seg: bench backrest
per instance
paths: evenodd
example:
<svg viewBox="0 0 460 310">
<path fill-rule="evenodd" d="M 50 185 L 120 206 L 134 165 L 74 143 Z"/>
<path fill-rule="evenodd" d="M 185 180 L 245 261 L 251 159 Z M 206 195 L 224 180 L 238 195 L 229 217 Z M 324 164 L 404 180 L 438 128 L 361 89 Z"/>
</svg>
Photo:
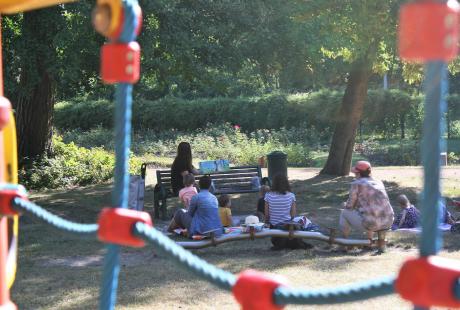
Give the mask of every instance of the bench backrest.
<svg viewBox="0 0 460 310">
<path fill-rule="evenodd" d="M 231 167 L 229 171 L 215 172 L 210 174 L 212 180 L 215 188 L 214 194 L 224 194 L 257 192 L 258 188 L 254 187 L 253 181 L 254 177 L 262 178 L 261 170 L 259 166 L 243 166 L 241 167 Z M 171 186 L 171 170 L 156 170 L 157 178 L 157 183 L 163 187 L 168 193 L 172 193 Z M 197 181 L 204 175 L 196 175 L 195 177 Z"/>
</svg>

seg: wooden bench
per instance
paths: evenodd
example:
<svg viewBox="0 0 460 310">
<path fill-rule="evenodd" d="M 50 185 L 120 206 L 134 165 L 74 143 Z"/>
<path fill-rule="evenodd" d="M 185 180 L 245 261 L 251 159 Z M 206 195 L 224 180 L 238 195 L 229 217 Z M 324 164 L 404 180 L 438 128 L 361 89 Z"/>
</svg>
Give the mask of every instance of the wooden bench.
<svg viewBox="0 0 460 310">
<path fill-rule="evenodd" d="M 226 171 L 216 172 L 209 174 L 213 182 L 214 189 L 213 194 L 217 195 L 224 194 L 247 193 L 259 192 L 259 188 L 254 185 L 254 179 L 256 176 L 260 180 L 262 177 L 261 168 L 258 166 L 242 166 L 240 167 L 232 167 Z M 171 170 L 156 170 L 157 184 L 155 187 L 154 198 L 154 218 L 160 218 L 160 212 L 162 219 L 166 219 L 167 201 L 168 198 L 177 197 L 172 191 L 171 186 Z M 203 175 L 195 175 L 197 182 Z"/>
<path fill-rule="evenodd" d="M 377 250 L 377 254 L 381 254 L 385 252 L 386 250 L 387 238 L 386 240 L 387 232 L 391 231 L 391 229 L 382 229 L 374 232 L 377 234 L 377 239 L 373 239 L 369 240 L 369 246 L 372 247 L 377 247 L 378 251 Z M 337 235 L 337 230 L 339 230 L 335 227 L 328 227 L 329 233 L 329 241 L 328 241 L 330 245 L 334 244 L 335 241 L 338 234 Z"/>
</svg>

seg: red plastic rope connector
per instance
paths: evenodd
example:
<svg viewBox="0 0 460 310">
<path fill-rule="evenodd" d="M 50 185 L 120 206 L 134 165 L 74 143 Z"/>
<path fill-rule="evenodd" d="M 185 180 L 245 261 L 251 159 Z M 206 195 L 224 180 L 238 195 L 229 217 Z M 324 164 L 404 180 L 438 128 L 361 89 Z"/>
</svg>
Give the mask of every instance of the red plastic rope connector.
<svg viewBox="0 0 460 310">
<path fill-rule="evenodd" d="M 111 243 L 126 246 L 137 247 L 141 247 L 145 246 L 145 241 L 133 235 L 133 225 L 138 222 L 144 223 L 150 226 L 153 226 L 151 218 L 148 213 L 128 209 L 118 208 L 105 208 L 100 212 L 98 223 L 99 224 L 98 235 L 99 240 L 106 243 Z"/>
<path fill-rule="evenodd" d="M 9 216 L 19 215 L 19 212 L 13 208 L 12 201 L 13 199 L 18 197 L 23 199 L 27 199 L 27 192 L 25 188 L 21 185 L 13 184 L 9 184 L 3 183 L 5 184 L 0 184 L 0 215 Z"/>
<path fill-rule="evenodd" d="M 131 42 L 126 44 L 120 43 L 109 43 L 104 45 L 101 50 L 101 76 L 105 84 L 126 83 L 134 84 L 140 79 L 140 45 L 136 42 Z"/>
<path fill-rule="evenodd" d="M 449 61 L 456 57 L 458 50 L 458 38 L 459 16 L 460 6 L 456 0 L 450 0 L 446 3 L 431 1 L 422 1 L 409 3 L 402 6 L 400 11 L 399 24 L 399 53 L 401 58 L 408 61 L 424 62 L 428 61 L 439 60 Z"/>
<path fill-rule="evenodd" d="M 277 275 L 273 275 L 252 270 L 246 270 L 239 274 L 239 276 L 233 288 L 233 294 L 241 306 L 241 310 L 276 310 L 283 309 L 285 306 L 275 305 L 273 294 L 276 288 L 286 285 L 287 281 L 285 278 Z"/>
<path fill-rule="evenodd" d="M 455 297 L 454 292 L 454 286 L 460 276 L 460 263 L 456 261 L 436 256 L 428 256 L 430 257 L 417 258 L 406 261 L 400 270 L 395 286 L 396 291 L 405 299 L 410 301 L 415 305 L 428 308 L 432 306 L 451 307 L 455 308 L 460 307 L 460 300 Z"/>
</svg>

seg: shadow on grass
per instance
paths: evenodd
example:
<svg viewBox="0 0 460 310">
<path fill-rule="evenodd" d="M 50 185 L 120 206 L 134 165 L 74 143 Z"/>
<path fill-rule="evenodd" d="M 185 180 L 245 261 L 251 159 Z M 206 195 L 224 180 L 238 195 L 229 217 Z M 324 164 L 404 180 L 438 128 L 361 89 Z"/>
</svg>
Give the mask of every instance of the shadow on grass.
<svg viewBox="0 0 460 310">
<path fill-rule="evenodd" d="M 21 218 L 20 251 L 19 271 L 16 284 L 13 289 L 13 297 L 17 302 L 21 309 L 93 309 L 97 306 L 102 267 L 73 268 L 67 267 L 43 267 L 37 263 L 40 261 L 79 255 L 104 255 L 104 246 L 95 240 L 82 239 L 77 236 L 63 233 L 26 215 Z M 344 255 L 340 253 L 325 253 L 314 250 L 270 251 L 270 238 L 260 240 L 235 242 L 221 245 L 217 247 L 194 251 L 199 256 L 233 273 L 249 268 L 275 272 L 286 267 L 307 264 L 312 270 L 327 271 L 343 271 L 352 263 L 374 259 L 364 252 L 356 255 Z M 173 264 L 167 257 L 161 255 L 136 266 L 123 268 L 120 277 L 119 301 L 120 305 L 141 304 L 151 299 L 156 294 L 164 294 L 164 289 L 187 291 L 192 298 L 202 291 L 190 292 L 189 283 L 198 281 L 196 277 Z M 316 223 L 326 227 L 337 226 L 341 201 L 347 200 L 351 177 L 334 177 L 318 175 L 311 178 L 291 182 L 293 192 L 297 195 L 298 213 L 307 213 Z M 110 204 L 110 185 L 99 185 L 62 191 L 51 191 L 34 194 L 31 199 L 52 212 L 70 220 L 83 223 L 94 223 L 101 208 Z M 255 212 L 258 194 L 232 195 L 232 213 L 237 214 L 250 214 Z M 417 194 L 417 188 L 400 186 L 394 179 L 384 182 L 392 202 L 396 196 L 403 193 L 415 201 Z M 390 236 L 390 249 L 405 250 L 413 249 L 417 246 L 416 236 Z M 153 212 L 153 191 L 151 187 L 147 187 L 145 198 L 146 211 Z M 448 251 L 458 250 L 459 246 L 455 238 L 446 238 L 446 247 Z M 179 206 L 177 199 L 170 199 L 168 203 L 170 213 Z M 128 252 L 138 252 L 144 254 L 155 250 L 150 247 L 139 250 L 127 249 Z M 318 246 L 325 243 L 312 242 Z"/>
</svg>

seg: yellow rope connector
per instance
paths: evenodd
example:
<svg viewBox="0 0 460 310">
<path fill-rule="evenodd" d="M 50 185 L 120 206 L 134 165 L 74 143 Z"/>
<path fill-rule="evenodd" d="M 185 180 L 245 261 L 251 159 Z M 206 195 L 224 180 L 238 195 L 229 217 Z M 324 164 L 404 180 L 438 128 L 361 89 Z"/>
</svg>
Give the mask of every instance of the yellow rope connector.
<svg viewBox="0 0 460 310">
<path fill-rule="evenodd" d="M 121 0 L 98 0 L 97 5 L 93 11 L 92 18 L 93 25 L 96 31 L 104 36 L 108 38 L 112 38 L 118 36 L 121 29 L 122 24 L 123 20 L 123 8 Z"/>
</svg>

